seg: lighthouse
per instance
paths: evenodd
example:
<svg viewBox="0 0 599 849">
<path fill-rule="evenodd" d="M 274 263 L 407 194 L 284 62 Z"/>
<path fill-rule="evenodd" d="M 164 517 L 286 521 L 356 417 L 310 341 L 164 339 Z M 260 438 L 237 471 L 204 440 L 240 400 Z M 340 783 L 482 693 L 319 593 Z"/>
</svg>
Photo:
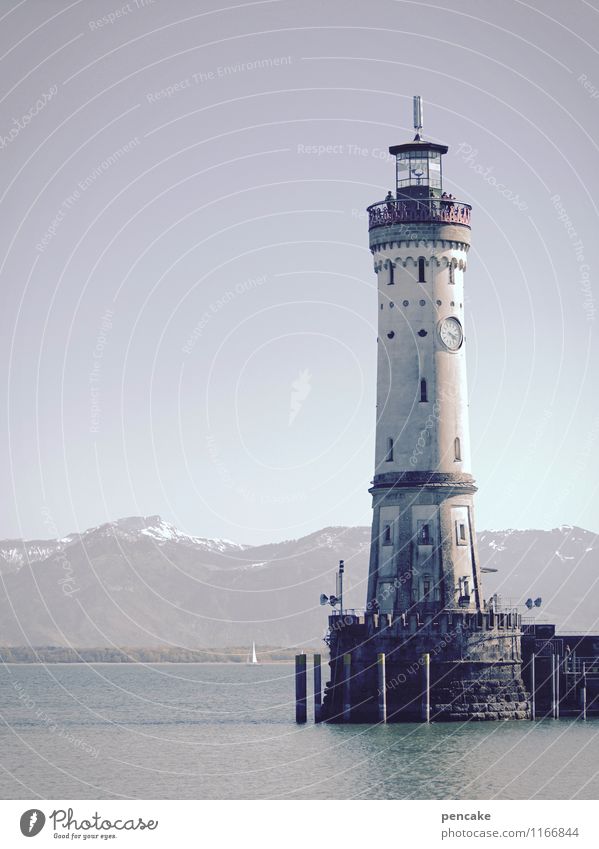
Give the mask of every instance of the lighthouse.
<svg viewBox="0 0 599 849">
<path fill-rule="evenodd" d="M 521 617 L 516 609 L 502 609 L 496 599 L 485 601 L 475 532 L 474 509 L 475 482 L 472 475 L 468 413 L 464 291 L 471 238 L 471 208 L 443 188 L 443 158 L 449 147 L 424 138 L 422 102 L 414 97 L 414 140 L 388 148 L 395 161 L 395 185 L 385 198 L 368 207 L 369 241 L 376 279 L 378 338 L 375 467 L 371 488 L 373 514 L 367 594 L 364 611 L 344 611 L 337 596 L 332 603 L 340 607 L 329 617 L 330 679 L 325 690 L 324 717 L 330 722 L 443 721 L 523 719 L 530 717 L 530 702 L 521 677 Z"/>
<path fill-rule="evenodd" d="M 414 101 L 415 140 L 389 148 L 396 161 L 396 185 L 385 201 L 369 206 L 369 239 L 377 279 L 378 323 L 377 406 L 372 539 L 367 605 L 388 614 L 416 611 L 427 613 L 447 608 L 482 609 L 480 573 L 474 528 L 473 496 L 475 488 L 471 470 L 466 371 L 466 340 L 464 330 L 464 286 L 470 242 L 470 206 L 453 198 L 443 187 L 443 157 L 449 148 L 422 139 L 422 106 L 419 96 Z"/>
</svg>

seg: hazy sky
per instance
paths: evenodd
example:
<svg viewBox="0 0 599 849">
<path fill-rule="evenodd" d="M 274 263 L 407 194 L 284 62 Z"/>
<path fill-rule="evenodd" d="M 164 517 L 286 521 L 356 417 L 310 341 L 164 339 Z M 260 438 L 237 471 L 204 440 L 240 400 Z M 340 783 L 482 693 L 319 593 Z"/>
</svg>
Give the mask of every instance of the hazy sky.
<svg viewBox="0 0 599 849">
<path fill-rule="evenodd" d="M 412 139 L 412 94 L 425 98 L 425 136 L 450 145 L 444 169 L 445 189 L 473 205 L 472 245 L 466 283 L 470 413 L 479 528 L 582 526 L 598 532 L 597 499 L 599 419 L 596 330 L 598 246 L 597 175 L 599 124 L 598 8 L 585 0 L 483 3 L 478 0 L 446 2 L 272 0 L 229 5 L 193 0 L 129 2 L 0 2 L 1 364 L 6 414 L 2 416 L 2 502 L 0 536 L 56 536 L 131 514 L 159 514 L 190 533 L 254 542 L 296 537 L 328 524 L 369 524 L 374 451 L 377 299 L 364 208 L 383 197 L 395 178 L 386 147 Z"/>
</svg>

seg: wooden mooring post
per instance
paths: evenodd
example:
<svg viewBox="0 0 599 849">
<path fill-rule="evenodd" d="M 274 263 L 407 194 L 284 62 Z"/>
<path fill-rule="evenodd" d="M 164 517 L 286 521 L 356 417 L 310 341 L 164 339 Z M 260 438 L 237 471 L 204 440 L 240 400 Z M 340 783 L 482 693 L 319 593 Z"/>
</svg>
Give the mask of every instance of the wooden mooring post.
<svg viewBox="0 0 599 849">
<path fill-rule="evenodd" d="M 383 724 L 387 722 L 387 703 L 386 698 L 387 694 L 386 689 L 386 658 L 385 653 L 378 653 L 377 658 L 377 684 L 378 706 L 378 721 Z"/>
<path fill-rule="evenodd" d="M 430 653 L 423 654 L 422 679 L 423 684 L 422 705 L 422 721 L 426 723 L 430 723 Z"/>
<path fill-rule="evenodd" d="M 586 666 L 586 662 L 583 661 L 582 670 L 583 668 L 582 681 L 582 709 L 583 707 L 582 716 L 583 720 L 587 720 L 587 687 Z"/>
<path fill-rule="evenodd" d="M 555 672 L 556 662 L 555 664 L 556 656 L 554 652 L 551 655 L 551 712 L 552 718 L 557 718 L 556 707 L 556 676 Z"/>
<path fill-rule="evenodd" d="M 299 725 L 307 722 L 307 678 L 306 657 L 305 653 L 295 656 L 295 687 L 296 709 L 296 721 Z"/>
<path fill-rule="evenodd" d="M 322 688 L 321 665 L 321 654 L 314 654 L 313 665 L 314 706 L 314 719 L 315 723 L 320 723 L 322 720 Z"/>
<path fill-rule="evenodd" d="M 531 673 L 530 677 L 531 685 L 531 720 L 536 720 L 536 682 L 535 663 L 536 657 L 535 653 L 532 653 L 531 658 Z"/>
</svg>

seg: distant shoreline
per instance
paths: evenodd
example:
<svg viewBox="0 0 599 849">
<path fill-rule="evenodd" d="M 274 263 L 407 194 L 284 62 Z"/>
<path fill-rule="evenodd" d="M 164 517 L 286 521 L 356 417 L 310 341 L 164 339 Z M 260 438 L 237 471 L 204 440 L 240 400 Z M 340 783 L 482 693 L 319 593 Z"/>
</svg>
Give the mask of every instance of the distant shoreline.
<svg viewBox="0 0 599 849">
<path fill-rule="evenodd" d="M 254 665 L 249 662 L 249 653 L 246 648 L 232 647 L 228 649 L 203 649 L 189 650 L 168 648 L 130 647 L 110 648 L 106 647 L 88 648 L 72 648 L 56 646 L 32 647 L 18 646 L 0 647 L 0 665 L 39 665 L 58 664 L 62 665 L 117 664 L 219 664 Z M 259 664 L 267 665 L 292 662 L 296 654 L 303 652 L 310 656 L 314 654 L 314 649 L 302 650 L 268 646 L 263 648 L 256 647 Z"/>
<path fill-rule="evenodd" d="M 274 661 L 266 660 L 261 660 L 256 664 L 244 662 L 230 661 L 146 661 L 133 660 L 125 662 L 115 661 L 0 661 L 0 668 L 4 666 L 45 666 L 49 665 L 56 666 L 105 666 L 116 666 L 114 665 L 127 666 L 139 665 L 148 666 L 169 666 L 182 665 L 189 666 L 193 665 L 212 666 L 263 666 L 288 665 L 293 663 L 293 659 L 288 660 L 278 660 Z"/>
</svg>

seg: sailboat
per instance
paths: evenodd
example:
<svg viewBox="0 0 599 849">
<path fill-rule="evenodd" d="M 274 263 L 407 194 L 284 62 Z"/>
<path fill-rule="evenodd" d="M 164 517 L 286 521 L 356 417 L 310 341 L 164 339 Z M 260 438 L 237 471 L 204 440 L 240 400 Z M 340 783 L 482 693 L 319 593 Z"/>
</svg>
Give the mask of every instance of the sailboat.
<svg viewBox="0 0 599 849">
<path fill-rule="evenodd" d="M 258 664 L 258 660 L 257 658 L 255 642 L 253 642 L 252 645 L 252 649 L 250 654 L 248 654 L 248 658 L 247 663 L 250 664 Z"/>
</svg>

